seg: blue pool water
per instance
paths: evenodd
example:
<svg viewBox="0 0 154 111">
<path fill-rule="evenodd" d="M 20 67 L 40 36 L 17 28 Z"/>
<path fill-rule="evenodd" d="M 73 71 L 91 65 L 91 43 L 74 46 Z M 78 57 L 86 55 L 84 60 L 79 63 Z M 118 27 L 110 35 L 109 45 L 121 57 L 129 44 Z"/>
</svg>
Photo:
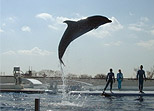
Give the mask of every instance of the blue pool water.
<svg viewBox="0 0 154 111">
<path fill-rule="evenodd" d="M 35 94 L 17 93 L 0 93 L 0 111 L 34 111 L 35 99 L 35 98 L 39 98 L 40 100 L 40 111 L 109 111 L 107 110 L 114 111 L 153 111 L 154 109 L 154 97 L 143 97 L 143 101 L 135 100 L 139 98 L 137 97 L 111 97 L 109 98 L 100 96 L 80 95 L 66 95 L 68 96 L 64 99 L 66 100 L 62 100 L 62 96 L 63 97 L 61 93 L 59 94 Z"/>
</svg>

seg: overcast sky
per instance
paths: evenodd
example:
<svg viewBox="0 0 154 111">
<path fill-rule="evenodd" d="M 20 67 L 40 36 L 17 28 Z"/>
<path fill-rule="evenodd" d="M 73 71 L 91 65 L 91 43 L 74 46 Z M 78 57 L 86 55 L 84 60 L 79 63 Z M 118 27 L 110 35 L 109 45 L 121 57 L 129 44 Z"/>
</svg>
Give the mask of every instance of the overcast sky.
<svg viewBox="0 0 154 111">
<path fill-rule="evenodd" d="M 61 38 L 67 26 L 63 21 L 66 20 L 79 20 L 86 17 L 96 15 L 100 15 L 105 16 L 112 20 L 112 23 L 103 25 L 97 29 L 90 32 L 80 37 L 71 43 L 64 54 L 63 59 L 66 65 L 65 69 L 69 72 L 79 74 L 86 74 L 93 75 L 98 73 L 102 73 L 106 74 L 111 67 L 115 73 L 115 75 L 120 67 L 124 73 L 124 77 L 134 77 L 135 75 L 133 69 L 139 67 L 142 63 L 145 70 L 149 70 L 154 64 L 154 5 L 153 7 L 154 1 L 152 0 L 0 0 L 0 72 L 4 72 L 7 74 L 12 74 L 13 68 L 15 66 L 20 66 L 23 72 L 28 70 L 29 66 L 33 66 L 33 70 L 39 71 L 43 69 L 47 69 L 60 70 L 60 67 L 58 57 L 58 46 Z"/>
</svg>

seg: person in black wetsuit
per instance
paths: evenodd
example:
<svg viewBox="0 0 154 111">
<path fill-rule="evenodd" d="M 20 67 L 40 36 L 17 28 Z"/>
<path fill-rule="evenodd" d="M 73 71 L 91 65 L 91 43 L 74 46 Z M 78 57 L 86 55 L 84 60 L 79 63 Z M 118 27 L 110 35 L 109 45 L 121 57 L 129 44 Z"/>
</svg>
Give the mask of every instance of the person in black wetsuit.
<svg viewBox="0 0 154 111">
<path fill-rule="evenodd" d="M 142 94 L 143 90 L 142 92 L 143 88 L 143 81 L 145 80 L 146 81 L 145 71 L 143 69 L 143 65 L 141 65 L 140 68 L 141 69 L 137 71 L 137 77 L 136 75 L 138 82 L 139 80 L 139 90 Z"/>
<path fill-rule="evenodd" d="M 113 72 L 112 71 L 114 70 L 110 69 L 110 71 L 107 75 L 106 79 L 107 83 L 104 89 L 103 93 L 104 93 L 110 82 L 110 90 L 112 93 L 112 88 L 113 80 L 115 83 L 115 77 Z"/>
</svg>

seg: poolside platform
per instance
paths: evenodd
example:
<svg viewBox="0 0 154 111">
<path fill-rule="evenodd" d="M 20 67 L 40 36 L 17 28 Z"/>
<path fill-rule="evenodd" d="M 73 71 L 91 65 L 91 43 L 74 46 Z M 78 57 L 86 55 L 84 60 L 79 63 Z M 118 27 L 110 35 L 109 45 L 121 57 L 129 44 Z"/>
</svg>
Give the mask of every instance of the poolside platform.
<svg viewBox="0 0 154 111">
<path fill-rule="evenodd" d="M 101 94 L 104 92 L 100 91 L 70 91 L 69 94 L 74 95 L 80 95 L 78 94 L 83 95 L 95 95 L 110 96 L 154 96 L 154 91 L 144 91 L 144 93 L 139 93 L 139 91 L 114 91 L 111 93 L 110 91 L 106 91 L 106 93 L 105 94 Z"/>
<path fill-rule="evenodd" d="M 69 94 L 72 95 L 91 95 L 100 96 L 98 95 L 105 96 L 153 96 L 154 98 L 154 91 L 144 91 L 144 93 L 139 93 L 139 91 L 115 91 L 117 90 L 113 91 L 112 94 L 110 91 L 106 91 L 105 94 L 101 94 L 104 92 L 100 91 L 70 91 Z M 38 89 L 33 89 L 29 88 L 29 89 L 27 88 L 25 89 L 0 89 L 0 93 L 6 93 L 10 92 L 21 93 L 26 93 L 33 94 L 40 93 L 38 94 L 45 93 L 56 94 L 56 93 L 50 90 Z"/>
<path fill-rule="evenodd" d="M 45 93 L 45 90 L 39 89 L 0 89 L 0 92 L 9 92 L 22 93 Z"/>
</svg>

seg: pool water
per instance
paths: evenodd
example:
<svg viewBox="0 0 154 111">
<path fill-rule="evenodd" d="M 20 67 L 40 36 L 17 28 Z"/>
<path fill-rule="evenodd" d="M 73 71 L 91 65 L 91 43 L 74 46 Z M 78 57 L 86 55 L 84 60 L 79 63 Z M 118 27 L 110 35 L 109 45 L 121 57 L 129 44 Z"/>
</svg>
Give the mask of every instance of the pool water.
<svg viewBox="0 0 154 111">
<path fill-rule="evenodd" d="M 40 111 L 109 111 L 107 110 L 114 111 L 147 111 L 153 111 L 154 109 L 154 97 L 143 97 L 143 100 L 138 100 L 139 97 L 131 96 L 133 97 L 108 97 L 89 95 L 66 95 L 68 96 L 64 99 L 63 100 L 63 96 L 61 93 L 57 94 L 46 94 L 48 93 L 40 94 L 35 94 L 17 93 L 0 93 L 0 111 L 34 111 L 35 101 L 36 97 L 40 99 Z"/>
</svg>

